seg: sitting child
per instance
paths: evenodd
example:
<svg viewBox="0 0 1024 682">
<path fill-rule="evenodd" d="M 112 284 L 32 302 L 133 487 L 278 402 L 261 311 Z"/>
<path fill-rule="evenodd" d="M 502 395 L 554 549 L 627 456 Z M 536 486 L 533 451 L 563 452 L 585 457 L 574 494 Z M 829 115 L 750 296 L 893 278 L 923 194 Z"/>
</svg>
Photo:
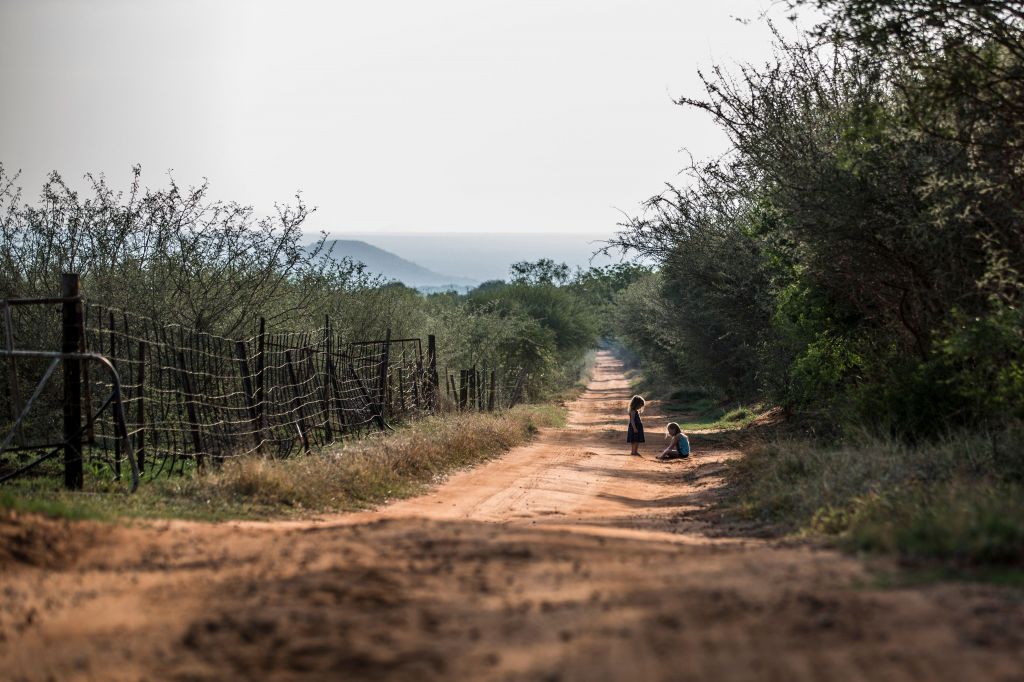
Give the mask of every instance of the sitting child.
<svg viewBox="0 0 1024 682">
<path fill-rule="evenodd" d="M 684 459 L 688 457 L 690 453 L 690 445 L 687 437 L 681 430 L 677 423 L 673 422 L 667 425 L 667 430 L 671 441 L 668 446 L 656 459 L 660 461 L 667 461 L 677 459 Z"/>
</svg>

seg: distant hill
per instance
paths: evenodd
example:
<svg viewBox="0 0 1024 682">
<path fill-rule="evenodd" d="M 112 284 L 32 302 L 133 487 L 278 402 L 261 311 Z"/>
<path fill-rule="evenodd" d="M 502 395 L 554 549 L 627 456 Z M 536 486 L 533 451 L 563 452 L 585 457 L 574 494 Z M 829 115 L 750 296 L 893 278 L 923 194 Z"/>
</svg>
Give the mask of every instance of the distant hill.
<svg viewBox="0 0 1024 682">
<path fill-rule="evenodd" d="M 613 235 L 609 233 L 576 234 L 552 232 L 541 234 L 535 233 L 505 234 L 481 232 L 474 233 L 424 233 L 352 232 L 334 235 L 341 239 L 361 240 L 386 250 L 402 258 L 411 259 L 421 266 L 436 272 L 448 273 L 477 282 L 508 278 L 510 266 L 517 261 L 535 261 L 541 258 L 548 258 L 576 267 L 586 268 L 592 265 L 607 265 L 621 260 L 621 254 L 594 257 L 594 253 Z M 636 254 L 628 254 L 628 262 L 637 262 Z"/>
<path fill-rule="evenodd" d="M 396 280 L 410 287 L 438 290 L 450 287 L 460 289 L 476 285 L 477 281 L 464 277 L 440 274 L 390 252 L 360 240 L 348 240 L 338 239 L 325 242 L 325 250 L 330 252 L 334 258 L 348 257 L 365 265 L 368 272 L 380 275 L 390 280 Z"/>
</svg>

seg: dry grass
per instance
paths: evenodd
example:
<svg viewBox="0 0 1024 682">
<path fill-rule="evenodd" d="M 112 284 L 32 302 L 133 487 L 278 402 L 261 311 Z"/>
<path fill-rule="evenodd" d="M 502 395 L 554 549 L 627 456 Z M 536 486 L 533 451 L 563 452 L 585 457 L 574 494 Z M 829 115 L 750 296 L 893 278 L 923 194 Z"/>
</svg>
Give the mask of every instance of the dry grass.
<svg viewBox="0 0 1024 682">
<path fill-rule="evenodd" d="M 526 441 L 541 427 L 562 425 L 566 410 L 554 405 L 525 405 L 495 414 L 455 413 L 437 415 L 399 427 L 396 431 L 356 440 L 306 456 L 280 460 L 245 458 L 227 461 L 220 469 L 204 475 L 194 474 L 145 482 L 134 496 L 93 479 L 87 483 L 97 487 L 83 494 L 63 492 L 54 481 L 25 481 L 0 493 L 0 507 L 70 517 L 116 518 L 122 516 L 208 519 L 249 518 L 354 510 L 415 494 L 453 471 L 497 456 Z"/>
<path fill-rule="evenodd" d="M 757 446 L 730 466 L 730 478 L 738 495 L 730 502 L 744 515 L 774 524 L 782 529 L 830 536 L 852 550 L 898 554 L 908 561 L 935 560 L 962 567 L 1000 565 L 1022 567 L 1024 557 L 1024 426 L 1014 424 L 997 433 L 961 433 L 914 445 L 864 434 L 842 445 L 829 447 L 804 440 L 782 440 Z"/>
<path fill-rule="evenodd" d="M 220 472 L 206 477 L 202 485 L 221 495 L 272 506 L 281 505 L 312 509 L 348 509 L 359 508 L 414 493 L 452 471 L 494 457 L 527 440 L 540 426 L 555 426 L 563 418 L 557 409 L 533 406 L 523 406 L 497 414 L 450 414 L 431 417 L 387 434 L 354 441 L 313 456 L 280 461 L 261 459 L 246 459 L 226 464 Z"/>
</svg>

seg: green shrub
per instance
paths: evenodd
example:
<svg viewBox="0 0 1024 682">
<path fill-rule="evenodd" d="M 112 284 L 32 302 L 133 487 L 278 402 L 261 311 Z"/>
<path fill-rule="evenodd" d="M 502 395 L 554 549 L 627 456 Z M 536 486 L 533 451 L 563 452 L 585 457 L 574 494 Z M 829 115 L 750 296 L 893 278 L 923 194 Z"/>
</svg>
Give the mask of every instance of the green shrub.
<svg viewBox="0 0 1024 682">
<path fill-rule="evenodd" d="M 727 422 L 738 422 L 751 419 L 755 416 L 752 410 L 747 407 L 739 407 L 728 412 L 724 415 L 721 420 Z"/>
</svg>

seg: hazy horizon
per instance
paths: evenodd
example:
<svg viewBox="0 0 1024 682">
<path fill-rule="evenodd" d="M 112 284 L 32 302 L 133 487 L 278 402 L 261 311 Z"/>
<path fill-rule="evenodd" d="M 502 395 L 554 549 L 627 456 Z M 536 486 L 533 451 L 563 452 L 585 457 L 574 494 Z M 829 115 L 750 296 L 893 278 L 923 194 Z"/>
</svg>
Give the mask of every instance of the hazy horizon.
<svg viewBox="0 0 1024 682">
<path fill-rule="evenodd" d="M 603 265 L 620 261 L 617 255 L 591 257 L 600 246 L 596 241 L 607 236 L 566 233 L 520 233 L 516 234 L 448 233 L 363 233 L 330 234 L 329 239 L 350 239 L 364 241 L 440 274 L 467 278 L 481 282 L 498 279 L 507 279 L 510 265 L 519 261 L 535 261 L 541 258 L 549 258 L 557 262 L 563 262 L 574 268 Z"/>
</svg>

